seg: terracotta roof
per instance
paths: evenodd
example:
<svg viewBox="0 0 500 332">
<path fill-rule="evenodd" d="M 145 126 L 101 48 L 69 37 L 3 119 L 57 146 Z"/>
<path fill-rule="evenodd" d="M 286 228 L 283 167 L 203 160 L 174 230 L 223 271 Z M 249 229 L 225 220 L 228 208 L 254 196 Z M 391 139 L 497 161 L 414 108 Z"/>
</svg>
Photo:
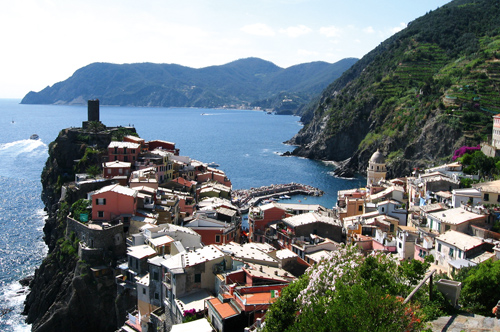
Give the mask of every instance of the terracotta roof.
<svg viewBox="0 0 500 332">
<path fill-rule="evenodd" d="M 223 320 L 224 319 L 229 318 L 229 317 L 237 315 L 239 313 L 228 303 L 222 303 L 218 298 L 214 298 L 208 301 L 210 302 L 210 303 L 219 314 Z"/>
</svg>

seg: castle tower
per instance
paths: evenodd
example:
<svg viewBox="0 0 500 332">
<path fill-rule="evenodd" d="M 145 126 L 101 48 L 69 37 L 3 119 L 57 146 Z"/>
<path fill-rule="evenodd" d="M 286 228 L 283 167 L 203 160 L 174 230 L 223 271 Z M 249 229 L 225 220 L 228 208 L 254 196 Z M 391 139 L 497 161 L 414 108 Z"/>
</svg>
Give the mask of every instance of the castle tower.
<svg viewBox="0 0 500 332">
<path fill-rule="evenodd" d="M 387 171 L 386 169 L 385 158 L 381 152 L 377 148 L 377 150 L 371 157 L 368 164 L 367 173 L 367 187 L 377 183 L 381 180 L 385 180 Z"/>
<path fill-rule="evenodd" d="M 93 100 L 88 100 L 88 120 L 82 122 L 82 128 L 86 130 L 89 126 L 89 123 L 94 122 L 100 122 L 99 118 L 100 116 L 99 99 L 95 99 Z"/>
<path fill-rule="evenodd" d="M 92 100 L 88 100 L 88 120 L 89 122 L 96 121 L 100 121 L 99 118 L 100 113 L 99 106 L 99 99 L 96 99 Z"/>
</svg>

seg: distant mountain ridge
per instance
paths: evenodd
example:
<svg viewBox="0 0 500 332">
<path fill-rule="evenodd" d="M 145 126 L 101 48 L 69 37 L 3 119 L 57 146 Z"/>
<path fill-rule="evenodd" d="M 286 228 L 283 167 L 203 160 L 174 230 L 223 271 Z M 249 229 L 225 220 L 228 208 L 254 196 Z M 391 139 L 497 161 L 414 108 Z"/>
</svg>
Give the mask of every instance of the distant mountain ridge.
<svg viewBox="0 0 500 332">
<path fill-rule="evenodd" d="M 247 58 L 234 61 L 224 65 L 196 69 L 175 64 L 136 63 L 130 64 L 93 63 L 79 69 L 66 80 L 47 87 L 39 92 L 30 92 L 21 100 L 22 104 L 84 104 L 89 99 L 98 98 L 103 105 L 177 107 L 200 107 L 211 108 L 240 106 L 269 108 L 286 98 L 300 105 L 308 102 L 358 60 L 354 58 L 343 59 L 333 64 L 322 62 L 314 62 L 297 65 L 284 69 L 270 62 L 257 58 Z"/>
<path fill-rule="evenodd" d="M 291 154 L 310 158 L 343 162 L 336 172 L 341 176 L 351 176 L 355 173 L 365 173 L 370 156 L 379 148 L 386 157 L 390 177 L 409 175 L 414 167 L 426 167 L 450 161 L 454 151 L 462 146 L 475 146 L 487 140 L 492 131 L 493 120 L 491 116 L 500 112 L 500 0 L 455 0 L 409 23 L 408 27 L 391 37 L 367 54 L 324 90 L 320 97 L 303 113 L 302 122 L 306 125 L 288 143 L 299 146 Z"/>
</svg>

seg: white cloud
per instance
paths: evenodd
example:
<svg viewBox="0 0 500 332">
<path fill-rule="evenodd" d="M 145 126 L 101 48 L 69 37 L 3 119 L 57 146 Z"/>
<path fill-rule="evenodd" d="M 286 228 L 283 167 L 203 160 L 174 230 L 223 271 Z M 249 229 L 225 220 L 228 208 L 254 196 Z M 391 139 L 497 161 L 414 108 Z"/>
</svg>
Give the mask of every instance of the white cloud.
<svg viewBox="0 0 500 332">
<path fill-rule="evenodd" d="M 391 33 L 392 33 L 391 35 L 396 33 L 404 29 L 407 25 L 405 23 L 401 22 L 399 26 L 391 28 Z"/>
<path fill-rule="evenodd" d="M 298 55 L 303 56 L 314 56 L 319 55 L 319 53 L 315 51 L 312 51 L 301 49 L 300 48 L 297 52 Z"/>
<path fill-rule="evenodd" d="M 249 34 L 253 35 L 262 36 L 274 36 L 275 34 L 274 30 L 272 28 L 265 24 L 261 23 L 257 23 L 255 24 L 247 25 L 242 27 L 241 30 L 242 31 Z"/>
<path fill-rule="evenodd" d="M 280 29 L 280 33 L 283 33 L 287 35 L 292 38 L 295 38 L 309 33 L 313 30 L 308 27 L 304 25 L 297 25 L 299 26 L 295 26 L 289 27 L 285 29 Z"/>
<path fill-rule="evenodd" d="M 320 31 L 320 34 L 324 35 L 327 37 L 339 37 L 341 32 L 342 32 L 342 29 L 339 28 L 334 26 L 330 26 L 328 27 L 321 27 L 319 31 Z"/>
<path fill-rule="evenodd" d="M 372 26 L 370 26 L 368 27 L 364 29 L 363 28 L 363 32 L 370 34 L 376 33 L 375 32 L 375 31 Z"/>
</svg>

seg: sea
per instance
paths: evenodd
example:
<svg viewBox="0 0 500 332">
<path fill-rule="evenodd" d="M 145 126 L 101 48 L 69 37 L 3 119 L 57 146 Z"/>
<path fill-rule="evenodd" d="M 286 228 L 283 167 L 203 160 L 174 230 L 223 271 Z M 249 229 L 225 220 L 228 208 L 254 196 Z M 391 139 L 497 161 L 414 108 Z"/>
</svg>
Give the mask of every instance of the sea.
<svg viewBox="0 0 500 332">
<path fill-rule="evenodd" d="M 106 126 L 134 126 L 140 136 L 146 140 L 158 139 L 176 143 L 181 155 L 207 163 L 216 162 L 232 181 L 233 189 L 247 189 L 274 184 L 296 183 L 307 184 L 325 191 L 322 197 L 294 196 L 287 203 L 320 204 L 330 209 L 336 204 L 337 191 L 364 186 L 367 180 L 361 177 L 347 179 L 333 176 L 335 165 L 330 162 L 317 161 L 296 157 L 284 157 L 280 155 L 295 148 L 284 143 L 302 128 L 299 117 L 268 114 L 262 111 L 225 109 L 137 107 L 100 106 L 100 119 Z M 0 99 L 0 331 L 29 331 L 31 327 L 24 322 L 25 317 L 21 315 L 27 291 L 18 281 L 33 274 L 48 252 L 43 240 L 43 228 L 46 215 L 40 196 L 41 190 L 40 176 L 48 156 L 48 146 L 63 128 L 80 127 L 87 118 L 87 106 L 39 105 L 22 105 L 18 99 Z M 33 133 L 39 135 L 39 140 L 29 139 Z"/>
</svg>

